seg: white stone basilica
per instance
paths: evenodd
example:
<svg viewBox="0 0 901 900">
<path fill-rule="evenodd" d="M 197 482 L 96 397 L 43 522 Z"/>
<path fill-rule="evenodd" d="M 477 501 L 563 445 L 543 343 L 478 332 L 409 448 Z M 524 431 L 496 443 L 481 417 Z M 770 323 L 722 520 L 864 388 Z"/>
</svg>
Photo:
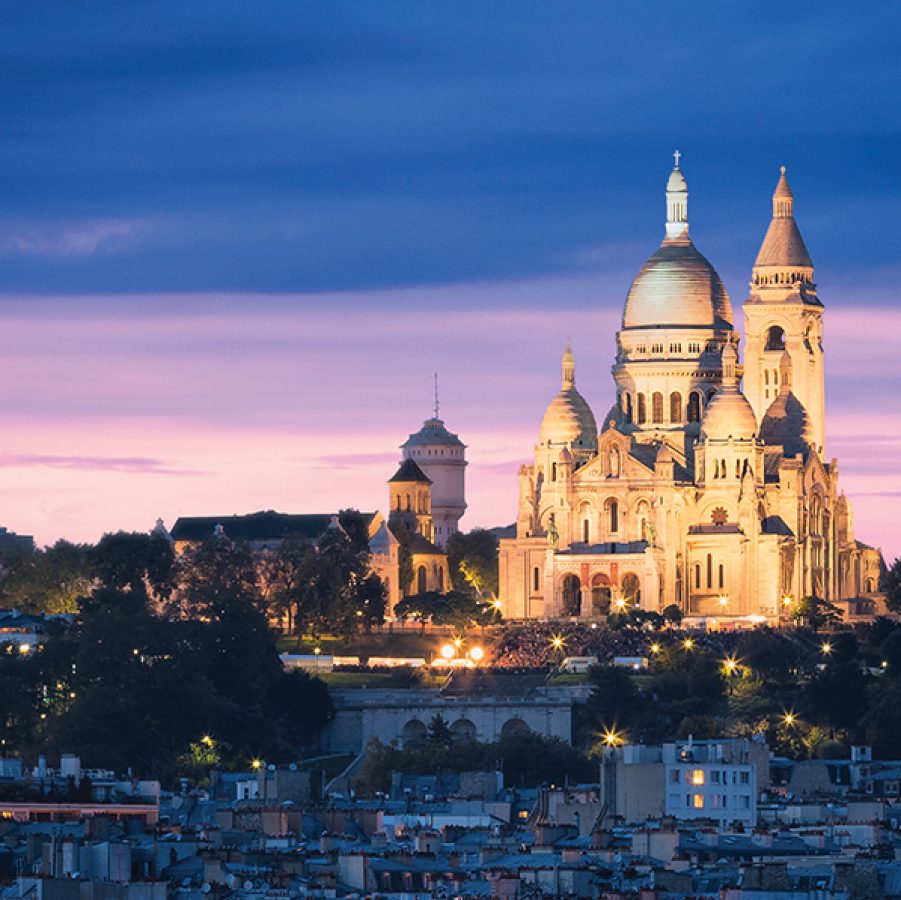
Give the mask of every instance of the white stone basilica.
<svg viewBox="0 0 901 900">
<path fill-rule="evenodd" d="M 613 602 L 658 611 L 675 602 L 687 615 L 775 623 L 790 613 L 793 602 L 809 595 L 843 603 L 851 614 L 872 610 L 878 589 L 881 553 L 855 541 L 850 503 L 838 488 L 838 464 L 825 458 L 823 310 L 813 279 L 813 265 L 794 218 L 793 197 L 783 169 L 773 197 L 773 216 L 753 268 L 749 296 L 744 305 L 746 347 L 742 367 L 730 300 L 719 275 L 691 241 L 687 212 L 688 190 L 677 156 L 666 187 L 666 234 L 660 246 L 640 270 L 628 291 L 612 369 L 617 396 L 599 431 L 591 408 L 576 388 L 574 355 L 568 345 L 563 356 L 562 388 L 544 413 L 533 464 L 520 467 L 516 537 L 500 542 L 500 592 L 505 618 L 603 617 Z"/>
</svg>

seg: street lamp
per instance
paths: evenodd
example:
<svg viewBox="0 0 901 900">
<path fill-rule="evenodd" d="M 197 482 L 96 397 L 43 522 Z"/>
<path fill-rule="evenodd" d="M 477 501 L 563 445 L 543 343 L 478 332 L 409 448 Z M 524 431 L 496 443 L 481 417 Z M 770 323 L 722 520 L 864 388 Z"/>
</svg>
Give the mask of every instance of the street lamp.
<svg viewBox="0 0 901 900">
<path fill-rule="evenodd" d="M 551 639 L 550 643 L 551 647 L 555 650 L 562 651 L 565 645 L 565 641 L 563 637 L 559 635 L 554 635 Z"/>
<path fill-rule="evenodd" d="M 734 679 L 737 674 L 739 674 L 739 663 L 734 657 L 728 657 L 723 663 L 725 671 L 729 678 L 729 694 L 732 696 L 734 684 Z"/>
<path fill-rule="evenodd" d="M 623 742 L 623 736 L 614 729 L 606 728 L 602 736 L 602 741 L 608 749 L 611 749 L 622 744 Z"/>
<path fill-rule="evenodd" d="M 659 654 L 661 651 L 661 645 L 656 642 L 650 645 L 650 652 L 655 655 Z"/>
<path fill-rule="evenodd" d="M 783 724 L 788 727 L 792 727 L 796 723 L 797 719 L 797 715 L 792 711 L 785 711 L 783 715 L 782 720 Z"/>
<path fill-rule="evenodd" d="M 694 640 L 691 638 L 686 638 L 682 643 L 683 648 L 687 651 L 691 651 L 694 646 Z"/>
<path fill-rule="evenodd" d="M 484 655 L 484 651 L 482 647 L 477 646 L 470 649 L 470 657 L 474 662 L 478 663 L 483 659 Z"/>
<path fill-rule="evenodd" d="M 828 656 L 832 653 L 833 649 L 832 645 L 828 642 L 824 642 L 821 646 L 821 652 L 825 655 L 823 656 Z"/>
<path fill-rule="evenodd" d="M 440 653 L 442 657 L 446 660 L 452 659 L 455 655 L 455 647 L 451 644 L 446 644 L 441 647 Z"/>
</svg>

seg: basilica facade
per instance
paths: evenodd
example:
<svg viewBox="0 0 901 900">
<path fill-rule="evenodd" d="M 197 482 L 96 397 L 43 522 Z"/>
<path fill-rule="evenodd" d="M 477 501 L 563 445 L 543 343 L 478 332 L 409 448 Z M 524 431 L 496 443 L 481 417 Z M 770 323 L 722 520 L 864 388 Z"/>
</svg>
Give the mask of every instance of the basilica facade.
<svg viewBox="0 0 901 900">
<path fill-rule="evenodd" d="M 688 188 L 678 158 L 666 186 L 666 224 L 663 242 L 638 273 L 628 291 L 612 369 L 616 396 L 600 424 L 576 386 L 575 356 L 568 345 L 562 357 L 562 387 L 543 415 L 533 463 L 520 468 L 516 536 L 500 542 L 500 597 L 506 618 L 602 618 L 612 609 L 637 608 L 659 611 L 675 603 L 685 615 L 753 623 L 783 621 L 800 598 L 815 596 L 845 605 L 851 613 L 872 611 L 878 596 L 881 553 L 855 540 L 851 505 L 838 486 L 838 462 L 825 456 L 823 307 L 816 290 L 813 264 L 794 218 L 794 199 L 783 168 L 773 198 L 773 215 L 752 270 L 749 295 L 743 306 L 745 347 L 742 360 L 730 299 L 717 272 L 695 246 L 688 230 Z"/>
</svg>

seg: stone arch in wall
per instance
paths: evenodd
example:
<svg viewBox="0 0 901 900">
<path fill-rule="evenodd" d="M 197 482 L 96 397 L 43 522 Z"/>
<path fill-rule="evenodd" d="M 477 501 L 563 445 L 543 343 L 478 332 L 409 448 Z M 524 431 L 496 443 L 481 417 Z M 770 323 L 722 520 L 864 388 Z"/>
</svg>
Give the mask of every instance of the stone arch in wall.
<svg viewBox="0 0 901 900">
<path fill-rule="evenodd" d="M 505 722 L 501 728 L 500 733 L 501 740 L 503 739 L 525 734 L 531 730 L 525 722 L 520 717 L 513 717 Z"/>
<path fill-rule="evenodd" d="M 427 740 L 427 726 L 421 721 L 417 719 L 410 719 L 403 727 L 401 735 L 402 746 L 405 748 L 421 746 Z"/>
<path fill-rule="evenodd" d="M 476 726 L 471 720 L 464 718 L 460 718 L 453 723 L 450 728 L 452 739 L 456 742 L 460 743 L 476 740 L 477 732 Z"/>
<path fill-rule="evenodd" d="M 603 616 L 608 614 L 612 595 L 610 581 L 607 575 L 599 573 L 593 576 L 591 580 L 591 612 L 593 616 Z"/>
<path fill-rule="evenodd" d="M 621 594 L 631 608 L 640 606 L 641 596 L 641 583 L 639 577 L 635 574 L 630 572 L 624 574 L 621 581 Z"/>
<path fill-rule="evenodd" d="M 581 583 L 579 577 L 574 574 L 568 574 L 563 577 L 561 584 L 562 594 L 562 612 L 564 616 L 578 616 L 581 612 Z"/>
</svg>

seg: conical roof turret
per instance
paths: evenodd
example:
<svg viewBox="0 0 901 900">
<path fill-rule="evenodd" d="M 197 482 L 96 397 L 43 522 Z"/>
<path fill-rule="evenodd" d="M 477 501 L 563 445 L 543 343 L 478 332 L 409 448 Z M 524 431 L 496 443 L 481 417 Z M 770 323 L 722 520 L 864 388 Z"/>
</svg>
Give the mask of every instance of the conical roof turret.
<svg viewBox="0 0 901 900">
<path fill-rule="evenodd" d="M 776 188 L 773 195 L 773 216 L 755 262 L 755 269 L 761 267 L 772 267 L 800 269 L 814 269 L 812 261 L 794 218 L 793 203 L 793 195 L 787 179 L 785 166 L 782 166 Z"/>
</svg>

